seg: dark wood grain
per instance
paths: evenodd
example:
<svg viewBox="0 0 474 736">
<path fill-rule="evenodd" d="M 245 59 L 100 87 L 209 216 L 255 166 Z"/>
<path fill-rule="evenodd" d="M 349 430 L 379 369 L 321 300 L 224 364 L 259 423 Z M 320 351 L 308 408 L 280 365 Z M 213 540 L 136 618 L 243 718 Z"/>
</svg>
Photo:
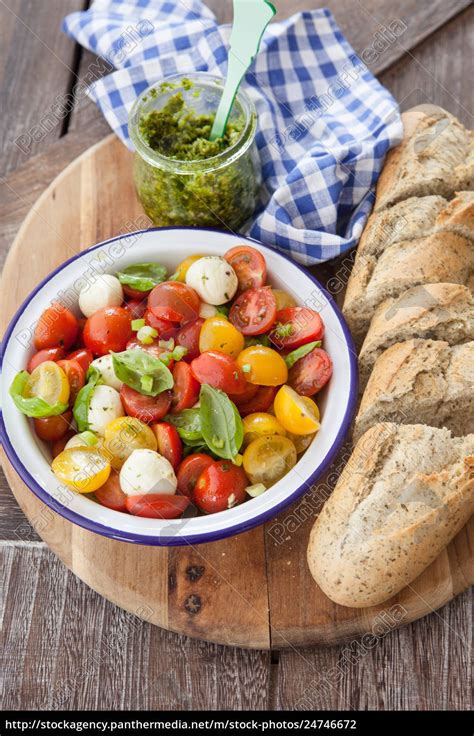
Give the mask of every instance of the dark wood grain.
<svg viewBox="0 0 474 736">
<path fill-rule="evenodd" d="M 100 709 L 123 710 L 167 710 L 210 709 L 229 710 L 265 709 L 268 703 L 269 653 L 248 651 L 203 643 L 167 632 L 117 608 L 82 583 L 42 544 L 12 545 L 0 547 L 1 563 L 5 581 L 5 606 L 4 621 L 6 635 L 1 657 L 4 676 L 4 708 L 87 710 Z"/>
<path fill-rule="evenodd" d="M 74 42 L 60 31 L 61 21 L 65 14 L 84 8 L 84 0 L 48 0 L 47 5 L 33 0 L 3 0 L 0 4 L 0 108 L 1 112 L 0 137 L 2 152 L 0 171 L 3 175 L 25 161 L 33 154 L 46 149 L 60 137 L 67 111 L 67 94 L 73 82 L 77 51 Z M 15 143 L 20 135 L 22 148 Z"/>
<path fill-rule="evenodd" d="M 404 628 L 390 632 L 364 647 L 359 641 L 340 647 L 325 649 L 304 649 L 281 652 L 278 671 L 278 678 L 273 707 L 280 709 L 318 709 L 330 708 L 348 710 L 469 710 L 471 705 L 472 672 L 471 668 L 472 608 L 472 593 L 468 591 L 436 613 Z"/>
<path fill-rule="evenodd" d="M 474 58 L 474 7 L 471 7 L 447 24 L 424 43 L 415 48 L 381 76 L 381 81 L 385 84 L 400 103 L 402 111 L 419 104 L 426 103 L 440 105 L 454 114 L 469 128 L 474 127 L 474 98 L 471 74 L 466 73 L 466 63 Z"/>
</svg>

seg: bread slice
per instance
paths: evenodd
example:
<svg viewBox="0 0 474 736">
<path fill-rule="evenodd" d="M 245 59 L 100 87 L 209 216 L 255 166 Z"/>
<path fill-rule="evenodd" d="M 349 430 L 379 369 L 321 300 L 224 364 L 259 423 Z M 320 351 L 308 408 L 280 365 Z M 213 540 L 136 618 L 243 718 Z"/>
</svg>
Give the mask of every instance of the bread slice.
<svg viewBox="0 0 474 736">
<path fill-rule="evenodd" d="M 474 433 L 474 342 L 452 347 L 444 341 L 413 339 L 392 346 L 381 355 L 376 362 L 362 399 L 358 414 L 355 421 L 354 436 L 355 441 L 373 425 L 385 421 L 405 424 L 422 423 L 435 427 L 446 427 L 456 436 Z"/>
<path fill-rule="evenodd" d="M 414 287 L 406 291 L 399 298 L 389 298 L 380 304 L 373 317 L 359 355 L 359 374 L 361 391 L 364 389 L 375 362 L 381 353 L 395 343 L 404 341 L 414 337 L 437 340 L 444 340 L 451 345 L 455 345 L 474 340 L 474 297 L 468 288 L 459 284 L 439 283 Z"/>
<path fill-rule="evenodd" d="M 387 298 L 400 296 L 406 290 L 417 285 L 444 282 L 456 283 L 469 286 L 471 277 L 474 272 L 474 246 L 471 241 L 449 232 L 439 232 L 427 237 L 395 244 L 386 249 L 377 260 L 373 255 L 359 261 L 359 268 L 355 266 L 348 284 L 343 308 L 343 312 L 357 345 L 361 345 L 377 307 Z"/>
<path fill-rule="evenodd" d="M 425 111 L 413 111 L 402 114 L 404 126 L 404 139 L 401 144 L 389 152 L 377 185 L 375 208 L 376 212 L 386 209 L 405 199 L 415 196 L 440 195 L 450 200 L 458 188 L 471 188 L 469 172 L 466 172 L 474 143 L 474 133 L 468 130 L 453 116 L 443 109 L 432 106 L 425 106 Z"/>
<path fill-rule="evenodd" d="M 357 258 L 373 255 L 377 256 L 392 244 L 427 236 L 434 230 L 436 219 L 445 209 L 448 203 L 442 196 L 428 196 L 426 197 L 412 197 L 395 205 L 390 209 L 372 213 L 367 222 L 359 243 L 354 268 L 357 268 Z"/>
<path fill-rule="evenodd" d="M 387 600 L 413 581 L 438 555 L 460 530 L 474 511 L 474 435 L 454 439 L 448 430 L 416 425 L 398 425 L 383 423 L 374 426 L 360 438 L 333 492 L 313 526 L 309 542 L 307 559 L 312 576 L 327 596 L 340 605 L 359 607 L 377 605 Z"/>
</svg>

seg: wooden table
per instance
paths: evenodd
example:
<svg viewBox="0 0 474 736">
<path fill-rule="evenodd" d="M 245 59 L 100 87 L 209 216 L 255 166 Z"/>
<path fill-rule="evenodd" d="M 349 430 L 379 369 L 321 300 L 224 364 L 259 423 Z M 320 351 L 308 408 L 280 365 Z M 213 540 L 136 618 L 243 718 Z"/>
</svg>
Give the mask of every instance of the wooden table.
<svg viewBox="0 0 474 736">
<path fill-rule="evenodd" d="M 361 651 L 355 643 L 341 647 L 286 650 L 280 653 L 240 650 L 199 642 L 158 629 L 124 613 L 86 587 L 53 556 L 31 528 L 13 498 L 2 473 L 0 477 L 0 547 L 5 580 L 3 669 L 5 682 L 3 707 L 17 709 L 163 709 L 293 709 L 304 696 L 314 709 L 469 709 L 472 686 L 472 590 L 423 620 L 385 636 L 372 650 Z M 97 70 L 95 57 L 77 46 L 59 31 L 64 14 L 87 7 L 87 0 L 0 0 L 0 131 L 3 152 L 0 163 L 0 258 L 2 264 L 19 224 L 41 191 L 74 157 L 110 132 L 95 106 L 83 98 L 68 112 L 68 95 L 75 84 Z M 449 108 L 466 126 L 473 128 L 472 76 L 467 67 L 473 57 L 474 13 L 468 0 L 402 0 L 397 4 L 384 0 L 327 0 L 337 20 L 358 54 L 372 46 L 372 69 L 406 109 L 425 101 Z M 279 1 L 281 17 L 302 9 L 322 6 L 312 0 Z M 386 28 L 398 18 L 407 28 L 394 44 L 383 41 Z M 231 19 L 231 0 L 208 1 L 223 22 Z M 13 141 L 31 128 L 32 140 L 21 149 Z"/>
</svg>

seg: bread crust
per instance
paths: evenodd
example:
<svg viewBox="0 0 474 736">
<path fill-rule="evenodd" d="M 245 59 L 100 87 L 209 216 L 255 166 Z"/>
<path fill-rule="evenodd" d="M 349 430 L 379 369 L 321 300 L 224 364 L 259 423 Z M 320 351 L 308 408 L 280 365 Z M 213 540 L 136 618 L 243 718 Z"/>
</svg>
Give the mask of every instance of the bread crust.
<svg viewBox="0 0 474 736">
<path fill-rule="evenodd" d="M 446 340 L 451 346 L 474 340 L 474 297 L 466 286 L 448 283 L 439 283 L 419 286 L 408 290 L 397 298 L 389 298 L 380 304 L 373 317 L 359 355 L 359 364 L 361 392 L 365 387 L 369 376 L 378 357 L 393 344 L 417 337 L 425 339 Z"/>
<path fill-rule="evenodd" d="M 454 440 L 448 431 L 417 425 L 400 426 L 388 423 L 376 424 L 361 437 L 333 492 L 313 526 L 308 547 L 308 565 L 316 582 L 330 599 L 341 605 L 355 607 L 377 605 L 390 598 L 411 582 L 431 563 L 460 530 L 474 511 L 474 470 L 472 459 L 474 452 L 474 435 Z M 385 505 L 387 509 L 385 519 L 380 511 Z M 375 510 L 370 508 L 371 496 Z"/>
</svg>

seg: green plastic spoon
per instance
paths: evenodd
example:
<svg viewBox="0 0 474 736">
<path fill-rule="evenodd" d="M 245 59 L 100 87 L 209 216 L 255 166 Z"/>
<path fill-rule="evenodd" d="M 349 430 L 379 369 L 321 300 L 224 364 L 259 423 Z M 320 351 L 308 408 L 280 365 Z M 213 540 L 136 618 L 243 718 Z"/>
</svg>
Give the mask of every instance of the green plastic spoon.
<svg viewBox="0 0 474 736">
<path fill-rule="evenodd" d="M 233 0 L 233 23 L 230 40 L 227 75 L 223 92 L 214 121 L 210 136 L 211 141 L 223 136 L 237 91 L 243 77 L 258 51 L 263 34 L 268 24 L 276 12 L 276 8 L 266 0 Z"/>
</svg>

